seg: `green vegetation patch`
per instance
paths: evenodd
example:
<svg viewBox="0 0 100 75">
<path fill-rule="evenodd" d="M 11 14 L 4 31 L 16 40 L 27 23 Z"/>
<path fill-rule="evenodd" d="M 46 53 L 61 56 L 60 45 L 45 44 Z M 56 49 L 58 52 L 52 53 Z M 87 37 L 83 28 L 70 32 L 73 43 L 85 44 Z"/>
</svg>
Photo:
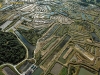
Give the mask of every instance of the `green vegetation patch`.
<svg viewBox="0 0 100 75">
<path fill-rule="evenodd" d="M 17 37 L 12 33 L 8 32 L 4 32 L 0 31 L 0 64 L 7 63 L 9 63 L 16 64 L 24 59 L 26 54 L 26 50 L 25 49 L 17 39 Z"/>
<path fill-rule="evenodd" d="M 64 25 L 61 26 L 56 30 L 55 35 L 58 36 L 62 37 L 64 34 L 68 33 L 69 29 L 69 27 L 68 26 L 64 24 Z"/>
<path fill-rule="evenodd" d="M 33 75 L 40 75 L 44 72 L 43 71 L 42 69 L 38 67 L 32 74 Z"/>
<path fill-rule="evenodd" d="M 13 32 L 13 29 L 10 29 L 9 32 Z"/>
<path fill-rule="evenodd" d="M 65 67 L 64 66 L 59 74 L 60 75 L 67 75 L 68 73 L 68 68 Z"/>
<path fill-rule="evenodd" d="M 64 59 L 63 58 L 63 57 L 66 53 L 68 50 L 68 49 L 67 47 L 61 55 L 59 59 L 58 60 L 64 64 L 66 63 L 67 59 L 68 58 Z"/>
<path fill-rule="evenodd" d="M 44 28 L 46 29 L 37 30 L 37 29 L 26 30 L 22 29 L 18 29 L 18 30 L 28 41 L 29 42 L 34 45 L 36 45 L 37 41 L 42 35 L 42 34 L 46 32 L 48 28 Z"/>
<path fill-rule="evenodd" d="M 3 2 L 3 0 L 0 0 L 0 2 Z"/>
<path fill-rule="evenodd" d="M 0 75 L 4 75 L 4 73 L 2 71 L 2 67 L 0 67 Z"/>
</svg>

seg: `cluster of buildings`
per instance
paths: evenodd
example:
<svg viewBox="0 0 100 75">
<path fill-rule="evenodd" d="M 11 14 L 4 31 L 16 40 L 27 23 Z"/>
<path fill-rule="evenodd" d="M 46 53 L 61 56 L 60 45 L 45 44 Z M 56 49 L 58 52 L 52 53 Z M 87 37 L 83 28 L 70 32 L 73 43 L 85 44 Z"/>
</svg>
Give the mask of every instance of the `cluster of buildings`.
<svg viewBox="0 0 100 75">
<path fill-rule="evenodd" d="M 35 2 L 35 0 L 21 0 L 23 2 L 31 3 L 32 1 L 32 4 L 26 4 L 21 7 L 17 8 L 16 11 L 17 13 L 13 15 L 13 17 L 17 16 L 21 17 L 20 18 L 17 24 L 15 24 L 15 29 L 20 28 L 25 30 L 36 29 L 41 30 L 44 28 L 48 28 L 48 29 L 37 42 L 35 51 L 34 51 L 36 62 L 37 64 L 39 61 L 39 70 L 38 68 L 36 65 L 32 65 L 34 64 L 27 61 L 26 61 L 18 68 L 17 69 L 21 74 L 26 75 L 40 75 L 42 74 L 47 75 L 53 75 L 51 74 L 57 75 L 61 72 L 64 67 L 67 69 L 68 73 L 68 74 L 73 73 L 75 74 L 73 75 L 82 75 L 83 72 L 81 71 L 85 71 L 84 74 L 85 75 L 85 72 L 89 74 L 87 75 L 96 75 L 100 74 L 98 73 L 100 66 L 100 40 L 98 36 L 99 32 L 99 30 L 96 30 L 96 26 L 91 23 L 91 22 L 95 20 L 90 18 L 92 18 L 92 16 L 95 18 L 93 13 L 90 14 L 89 15 L 88 11 L 91 12 L 85 6 L 83 9 L 83 6 L 79 8 L 80 5 L 76 3 L 74 4 L 69 2 L 67 3 L 63 3 L 66 7 L 68 3 L 68 7 L 65 9 L 62 8 L 61 10 L 53 11 L 51 10 L 55 10 L 50 6 L 54 5 L 55 7 L 60 4 L 62 4 L 58 1 L 59 2 L 55 2 L 52 0 L 50 3 L 49 0 Z M 17 75 L 13 73 L 10 68 L 6 67 L 4 68 L 3 69 L 3 73 L 7 75 L 8 71 L 12 74 L 10 75 Z M 3 27 L 0 26 L 1 28 L 5 28 L 6 26 L 7 25 L 11 23 L 13 21 L 8 21 L 3 24 Z M 19 1 L 20 3 L 20 0 L 11 0 L 10 2 L 18 2 Z M 42 70 L 41 74 L 40 74 L 38 74 L 40 70 L 41 67 Z M 9 3 L 9 2 L 8 0 L 5 0 L 5 3 Z M 91 11 L 99 14 L 100 15 L 98 12 L 91 10 Z M 87 11 L 85 14 L 84 11 Z M 97 31 L 98 33 L 98 34 L 96 33 Z M 37 69 L 38 69 L 38 71 L 36 71 Z M 66 0 L 61 0 L 64 1 Z M 91 0 L 86 0 L 89 1 Z M 63 12 L 61 11 L 64 10 Z M 76 0 L 78 1 L 80 0 Z M 97 0 L 93 0 L 95 1 Z"/>
</svg>

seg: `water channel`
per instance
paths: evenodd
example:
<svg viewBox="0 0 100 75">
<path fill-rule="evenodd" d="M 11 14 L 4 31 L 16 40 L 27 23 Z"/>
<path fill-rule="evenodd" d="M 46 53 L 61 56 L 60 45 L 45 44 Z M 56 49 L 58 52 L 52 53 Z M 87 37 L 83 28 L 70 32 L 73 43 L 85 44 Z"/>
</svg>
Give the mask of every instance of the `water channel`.
<svg viewBox="0 0 100 75">
<path fill-rule="evenodd" d="M 25 36 L 23 36 L 16 30 L 14 31 L 17 36 L 27 48 L 28 50 L 28 58 L 32 58 L 34 55 L 35 46 L 31 45 L 24 37 Z"/>
</svg>

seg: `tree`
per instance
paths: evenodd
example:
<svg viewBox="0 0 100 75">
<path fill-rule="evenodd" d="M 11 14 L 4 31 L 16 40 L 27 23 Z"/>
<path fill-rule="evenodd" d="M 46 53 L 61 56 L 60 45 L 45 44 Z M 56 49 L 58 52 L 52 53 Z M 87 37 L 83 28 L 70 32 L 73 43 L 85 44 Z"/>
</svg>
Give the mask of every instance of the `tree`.
<svg viewBox="0 0 100 75">
<path fill-rule="evenodd" d="M 17 38 L 13 33 L 5 32 L 0 31 L 0 61 L 3 61 L 1 62 L 0 63 L 1 64 L 6 63 L 10 63 L 15 64 L 19 62 L 25 58 L 26 53 L 25 49 L 17 39 Z"/>
</svg>

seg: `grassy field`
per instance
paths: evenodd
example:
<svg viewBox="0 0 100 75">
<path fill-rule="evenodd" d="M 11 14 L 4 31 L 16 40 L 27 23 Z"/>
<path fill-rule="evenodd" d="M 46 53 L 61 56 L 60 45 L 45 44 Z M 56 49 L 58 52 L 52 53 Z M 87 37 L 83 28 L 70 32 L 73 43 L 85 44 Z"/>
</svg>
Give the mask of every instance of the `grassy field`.
<svg viewBox="0 0 100 75">
<path fill-rule="evenodd" d="M 33 75 L 41 75 L 43 71 L 41 68 L 37 68 L 32 74 Z"/>
<path fill-rule="evenodd" d="M 13 29 L 10 29 L 9 32 L 13 32 Z"/>
<path fill-rule="evenodd" d="M 4 67 L 0 67 L 0 75 L 4 75 L 3 71 L 2 73 L 2 68 Z"/>
<path fill-rule="evenodd" d="M 63 67 L 59 74 L 60 75 L 67 75 L 68 73 L 68 69 L 65 67 Z"/>
</svg>

